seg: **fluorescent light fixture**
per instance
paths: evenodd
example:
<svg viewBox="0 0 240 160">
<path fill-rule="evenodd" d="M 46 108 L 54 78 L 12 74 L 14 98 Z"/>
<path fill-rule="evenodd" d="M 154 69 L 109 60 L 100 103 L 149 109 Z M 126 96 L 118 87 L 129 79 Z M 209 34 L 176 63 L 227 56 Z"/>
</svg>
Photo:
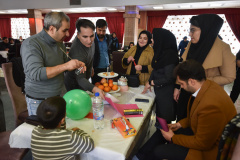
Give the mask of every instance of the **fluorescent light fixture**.
<svg viewBox="0 0 240 160">
<path fill-rule="evenodd" d="M 10 10 L 6 12 L 10 13 L 17 13 L 19 12 L 12 10 Z"/>
<path fill-rule="evenodd" d="M 163 9 L 163 6 L 156 6 L 154 7 L 152 8 L 154 9 Z"/>
<path fill-rule="evenodd" d="M 180 5 L 179 8 L 191 8 L 191 5 Z"/>
<path fill-rule="evenodd" d="M 222 3 L 213 3 L 209 4 L 211 7 L 219 7 L 223 5 Z"/>
<path fill-rule="evenodd" d="M 6 12 L 0 11 L 0 13 L 4 13 Z"/>
<path fill-rule="evenodd" d="M 52 10 L 52 12 L 61 12 L 61 10 Z"/>
<path fill-rule="evenodd" d="M 116 11 L 118 9 L 114 8 L 107 8 L 107 10 L 112 11 Z"/>
</svg>

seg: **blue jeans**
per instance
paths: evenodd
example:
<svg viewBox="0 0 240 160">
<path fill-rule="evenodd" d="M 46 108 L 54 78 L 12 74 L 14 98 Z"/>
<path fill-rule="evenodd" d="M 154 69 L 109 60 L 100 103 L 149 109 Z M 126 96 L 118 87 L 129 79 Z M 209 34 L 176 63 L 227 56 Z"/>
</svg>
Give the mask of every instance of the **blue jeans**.
<svg viewBox="0 0 240 160">
<path fill-rule="evenodd" d="M 28 112 L 29 116 L 32 115 L 36 115 L 37 109 L 39 105 L 43 100 L 38 100 L 32 99 L 28 97 L 25 96 L 26 99 Z"/>
</svg>

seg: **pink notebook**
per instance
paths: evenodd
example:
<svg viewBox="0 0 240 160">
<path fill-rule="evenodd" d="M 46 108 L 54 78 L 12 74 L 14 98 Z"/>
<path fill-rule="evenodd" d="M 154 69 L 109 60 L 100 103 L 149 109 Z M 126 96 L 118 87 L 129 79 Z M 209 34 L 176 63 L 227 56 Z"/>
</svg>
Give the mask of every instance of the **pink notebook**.
<svg viewBox="0 0 240 160">
<path fill-rule="evenodd" d="M 159 117 L 156 117 L 159 123 L 164 131 L 168 132 L 169 130 L 167 123 L 168 122 L 164 119 Z"/>
<path fill-rule="evenodd" d="M 126 109 L 139 109 L 137 105 L 135 104 L 121 104 L 113 103 L 111 99 L 107 97 L 105 97 L 105 100 L 112 106 L 123 116 L 128 117 L 126 118 L 135 117 L 143 117 L 143 115 L 124 115 L 124 114 L 123 110 Z"/>
</svg>

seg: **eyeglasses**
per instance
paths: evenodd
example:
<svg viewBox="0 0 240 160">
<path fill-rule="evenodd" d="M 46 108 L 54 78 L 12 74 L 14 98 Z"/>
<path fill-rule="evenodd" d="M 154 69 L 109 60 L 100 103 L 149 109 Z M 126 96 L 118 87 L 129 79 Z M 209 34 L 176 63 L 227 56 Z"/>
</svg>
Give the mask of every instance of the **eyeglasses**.
<svg viewBox="0 0 240 160">
<path fill-rule="evenodd" d="M 83 68 L 84 67 L 81 67 L 77 69 L 76 68 L 75 73 L 77 75 L 79 75 L 81 71 Z M 73 59 L 61 48 L 60 48 L 63 53 L 71 60 Z"/>
<path fill-rule="evenodd" d="M 192 28 L 191 28 L 187 31 L 190 33 L 190 31 L 193 35 L 194 33 L 195 32 L 199 30 L 200 29 Z"/>
</svg>

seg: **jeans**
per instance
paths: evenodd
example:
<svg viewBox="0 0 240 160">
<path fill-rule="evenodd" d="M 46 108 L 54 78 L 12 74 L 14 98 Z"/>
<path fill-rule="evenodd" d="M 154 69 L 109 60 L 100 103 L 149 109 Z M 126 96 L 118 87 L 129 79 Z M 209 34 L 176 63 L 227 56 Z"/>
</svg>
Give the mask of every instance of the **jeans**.
<svg viewBox="0 0 240 160">
<path fill-rule="evenodd" d="M 32 115 L 36 115 L 37 109 L 39 105 L 43 100 L 38 100 L 32 99 L 28 97 L 25 96 L 26 99 L 28 112 L 29 116 Z"/>
</svg>

